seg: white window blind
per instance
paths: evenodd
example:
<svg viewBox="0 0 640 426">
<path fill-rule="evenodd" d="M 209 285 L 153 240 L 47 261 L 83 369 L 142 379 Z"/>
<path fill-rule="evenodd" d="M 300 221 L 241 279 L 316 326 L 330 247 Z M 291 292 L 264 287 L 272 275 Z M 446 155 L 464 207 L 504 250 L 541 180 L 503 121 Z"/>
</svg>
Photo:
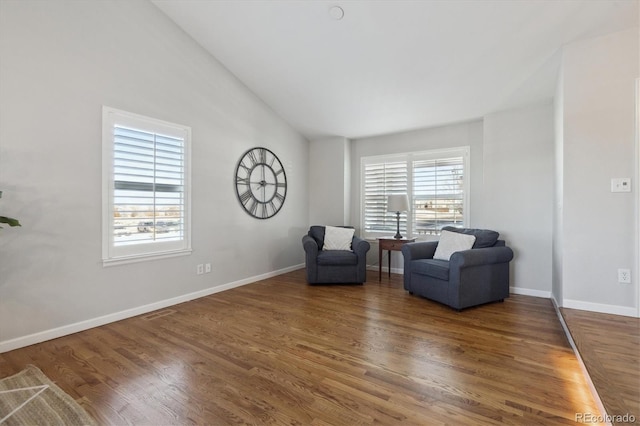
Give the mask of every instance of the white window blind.
<svg viewBox="0 0 640 426">
<path fill-rule="evenodd" d="M 103 225 L 105 241 L 103 259 L 107 261 L 178 253 L 189 250 L 189 229 L 188 202 L 189 196 L 188 173 L 188 145 L 190 132 L 188 128 L 111 109 L 105 109 L 105 143 L 106 218 Z"/>
<path fill-rule="evenodd" d="M 406 193 L 408 181 L 408 166 L 406 161 L 390 161 L 386 162 L 373 163 L 364 165 L 364 227 L 366 232 L 396 232 L 397 224 L 396 214 L 391 215 L 387 211 L 387 196 L 393 194 L 402 194 Z M 406 221 L 407 217 L 406 213 L 401 213 L 400 218 L 400 223 L 401 233 L 406 233 Z"/>
<path fill-rule="evenodd" d="M 369 238 L 394 235 L 396 231 L 396 214 L 387 211 L 387 197 L 392 194 L 407 194 L 411 205 L 411 211 L 400 214 L 400 231 L 402 235 L 414 237 L 431 234 L 438 235 L 444 226 L 464 226 L 468 221 L 468 210 L 469 186 L 467 177 L 469 169 L 468 162 L 469 147 L 460 148 L 362 158 L 362 190 L 363 196 L 362 219 L 365 236 Z"/>
<path fill-rule="evenodd" d="M 464 157 L 456 157 L 428 160 L 413 161 L 413 187 L 412 208 L 414 224 L 414 233 L 419 234 L 439 233 L 444 226 L 462 226 L 463 222 L 465 206 L 464 199 Z"/>
</svg>

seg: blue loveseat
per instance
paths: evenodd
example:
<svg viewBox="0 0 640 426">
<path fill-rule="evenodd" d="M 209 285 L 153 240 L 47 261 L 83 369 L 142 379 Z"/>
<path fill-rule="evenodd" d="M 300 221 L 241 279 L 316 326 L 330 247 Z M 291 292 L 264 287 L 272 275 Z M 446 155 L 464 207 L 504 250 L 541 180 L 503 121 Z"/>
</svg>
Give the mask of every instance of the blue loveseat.
<svg viewBox="0 0 640 426">
<path fill-rule="evenodd" d="M 513 258 L 513 251 L 505 245 L 505 240 L 498 240 L 499 234 L 495 231 L 476 229 L 445 227 L 444 230 L 476 236 L 472 249 L 454 252 L 448 261 L 433 259 L 438 243 L 437 241 L 408 243 L 401 248 L 404 258 L 404 289 L 409 292 L 444 304 L 458 310 L 495 301 L 502 301 L 509 296 L 509 263 Z"/>
</svg>

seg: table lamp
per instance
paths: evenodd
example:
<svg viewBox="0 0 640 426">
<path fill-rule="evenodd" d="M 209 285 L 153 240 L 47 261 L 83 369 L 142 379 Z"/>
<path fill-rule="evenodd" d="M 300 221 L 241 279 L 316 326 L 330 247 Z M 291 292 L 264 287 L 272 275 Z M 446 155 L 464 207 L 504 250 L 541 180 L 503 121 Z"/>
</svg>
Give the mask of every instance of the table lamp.
<svg viewBox="0 0 640 426">
<path fill-rule="evenodd" d="M 393 194 L 388 196 L 387 203 L 387 212 L 396 212 L 397 226 L 397 232 L 394 238 L 398 239 L 402 239 L 403 237 L 400 233 L 400 229 L 399 225 L 400 219 L 400 213 L 404 212 L 409 210 L 409 205 L 408 196 L 405 194 Z"/>
</svg>

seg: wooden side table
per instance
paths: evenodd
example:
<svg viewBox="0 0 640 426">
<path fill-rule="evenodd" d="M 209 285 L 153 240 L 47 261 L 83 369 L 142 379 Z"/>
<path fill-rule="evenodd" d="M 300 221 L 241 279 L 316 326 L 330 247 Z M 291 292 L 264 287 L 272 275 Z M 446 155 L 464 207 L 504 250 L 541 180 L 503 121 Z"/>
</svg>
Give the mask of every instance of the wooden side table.
<svg viewBox="0 0 640 426">
<path fill-rule="evenodd" d="M 415 242 L 415 239 L 409 239 L 401 238 L 403 239 L 389 238 L 378 238 L 379 250 L 379 281 L 381 281 L 382 267 L 382 256 L 383 250 L 388 250 L 388 272 L 390 278 L 391 264 L 391 251 L 401 251 L 402 246 L 407 243 Z"/>
</svg>

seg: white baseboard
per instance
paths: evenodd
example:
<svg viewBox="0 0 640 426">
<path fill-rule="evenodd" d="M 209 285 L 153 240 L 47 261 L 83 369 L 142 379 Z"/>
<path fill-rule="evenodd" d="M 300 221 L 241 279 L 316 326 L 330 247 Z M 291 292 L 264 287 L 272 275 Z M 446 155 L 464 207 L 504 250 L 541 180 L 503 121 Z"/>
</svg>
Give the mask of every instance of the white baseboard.
<svg viewBox="0 0 640 426">
<path fill-rule="evenodd" d="M 638 310 L 634 307 L 627 307 L 615 305 L 611 305 L 568 299 L 564 298 L 562 307 L 581 310 L 597 312 L 602 313 L 619 315 L 633 317 L 638 317 Z"/>
<path fill-rule="evenodd" d="M 547 298 L 547 299 L 552 297 L 551 291 L 546 291 L 531 289 L 510 286 L 510 294 L 515 294 L 531 296 L 536 297 Z M 403 274 L 405 269 L 401 268 L 395 268 L 391 267 L 391 273 L 398 274 Z M 367 270 L 375 271 L 379 271 L 378 265 L 367 265 Z M 387 267 L 382 267 L 382 275 L 388 274 L 388 270 Z"/>
<path fill-rule="evenodd" d="M 149 304 L 133 308 L 87 320 L 82 321 L 67 325 L 0 342 L 0 353 L 6 352 L 38 343 L 68 335 L 132 317 L 140 315 L 199 298 L 266 279 L 288 272 L 304 268 L 304 264 L 301 264 L 232 282 Z"/>
<path fill-rule="evenodd" d="M 531 289 L 516 287 L 510 286 L 510 293 L 514 294 L 530 296 L 536 297 L 547 298 L 551 298 L 551 291 L 546 291 Z"/>
<path fill-rule="evenodd" d="M 405 269 L 401 268 L 395 268 L 391 267 L 391 273 L 398 274 L 403 274 Z M 379 269 L 378 265 L 367 265 L 367 270 L 375 271 L 379 271 Z M 388 274 L 388 269 L 385 265 L 382 268 L 382 274 Z"/>
</svg>

